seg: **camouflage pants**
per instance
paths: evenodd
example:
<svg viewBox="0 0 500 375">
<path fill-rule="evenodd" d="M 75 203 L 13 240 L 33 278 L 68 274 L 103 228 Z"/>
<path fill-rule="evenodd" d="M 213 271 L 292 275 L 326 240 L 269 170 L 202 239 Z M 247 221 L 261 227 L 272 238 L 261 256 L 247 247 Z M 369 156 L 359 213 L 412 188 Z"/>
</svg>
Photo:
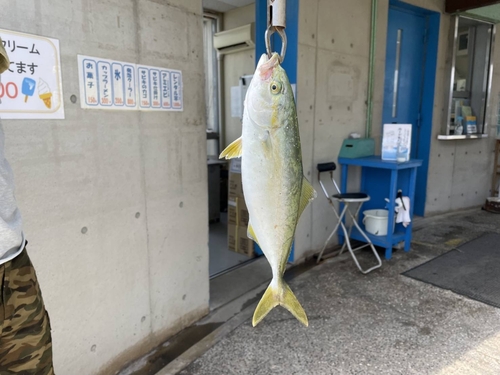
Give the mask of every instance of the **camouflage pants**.
<svg viewBox="0 0 500 375">
<path fill-rule="evenodd" d="M 52 358 L 52 345 L 49 318 L 44 306 L 40 289 L 33 266 L 25 249 L 20 255 L 8 262 L 0 265 L 0 375 L 53 375 Z"/>
</svg>

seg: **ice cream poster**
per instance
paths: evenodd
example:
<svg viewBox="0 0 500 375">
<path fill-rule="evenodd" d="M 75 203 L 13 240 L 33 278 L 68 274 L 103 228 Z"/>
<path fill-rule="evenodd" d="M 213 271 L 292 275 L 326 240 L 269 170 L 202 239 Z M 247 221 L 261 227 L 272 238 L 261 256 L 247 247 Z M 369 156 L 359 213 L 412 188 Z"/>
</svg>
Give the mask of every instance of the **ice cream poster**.
<svg viewBox="0 0 500 375">
<path fill-rule="evenodd" d="M 63 103 L 60 56 L 59 40 L 50 38 L 0 29 L 0 35 L 4 47 L 9 57 L 10 63 L 9 69 L 3 73 L 0 79 L 0 118 L 7 119 L 64 119 L 64 107 Z"/>
<path fill-rule="evenodd" d="M 78 55 L 78 59 L 81 107 L 87 109 L 135 110 L 148 111 L 183 111 L 182 76 L 182 71 L 118 61 L 96 57 Z"/>
</svg>

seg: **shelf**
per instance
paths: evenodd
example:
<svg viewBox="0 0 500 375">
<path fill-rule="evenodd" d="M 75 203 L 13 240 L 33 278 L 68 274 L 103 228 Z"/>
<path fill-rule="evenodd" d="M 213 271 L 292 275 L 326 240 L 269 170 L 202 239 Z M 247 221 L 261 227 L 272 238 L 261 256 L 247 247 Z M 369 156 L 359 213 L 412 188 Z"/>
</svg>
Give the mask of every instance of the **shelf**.
<svg viewBox="0 0 500 375">
<path fill-rule="evenodd" d="M 218 133 L 212 132 L 208 132 L 207 130 L 206 134 L 207 136 L 207 140 L 218 140 L 220 137 Z"/>
<path fill-rule="evenodd" d="M 369 238 L 375 246 L 379 246 L 385 248 L 389 248 L 393 247 L 400 242 L 405 241 L 405 233 L 400 231 L 393 233 L 392 238 L 392 243 L 388 241 L 388 236 L 378 236 L 365 232 Z M 366 242 L 366 239 L 364 238 L 356 227 L 353 227 L 350 237 L 351 238 L 359 241 Z M 338 234 L 342 237 L 344 237 L 343 234 Z"/>
<path fill-rule="evenodd" d="M 437 139 L 440 140 L 455 140 L 474 139 L 479 139 L 488 138 L 488 134 L 471 134 L 469 135 L 438 135 Z"/>
<path fill-rule="evenodd" d="M 207 157 L 207 165 L 220 165 L 227 164 L 231 161 L 224 159 L 220 159 L 216 156 L 214 157 Z"/>
</svg>

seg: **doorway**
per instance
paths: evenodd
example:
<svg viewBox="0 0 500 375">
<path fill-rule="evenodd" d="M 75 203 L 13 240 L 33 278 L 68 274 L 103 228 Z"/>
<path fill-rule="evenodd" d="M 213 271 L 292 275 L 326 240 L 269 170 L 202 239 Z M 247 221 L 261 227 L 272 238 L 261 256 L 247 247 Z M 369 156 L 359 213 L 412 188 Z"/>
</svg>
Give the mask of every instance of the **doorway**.
<svg viewBox="0 0 500 375">
<path fill-rule="evenodd" d="M 412 124 L 411 159 L 421 159 L 423 162 L 417 173 L 416 189 L 414 207 L 414 215 L 424 216 L 431 140 L 434 97 L 434 89 L 436 72 L 440 14 L 395 0 L 391 0 L 389 6 L 384 93 L 383 116 L 383 124 L 391 123 Z"/>
<path fill-rule="evenodd" d="M 209 231 L 209 278 L 214 278 L 247 262 L 253 258 L 229 249 L 230 236 L 228 231 L 232 229 L 228 215 L 228 182 L 230 178 L 229 171 L 229 160 L 219 160 L 219 155 L 224 144 L 221 135 L 221 117 L 224 115 L 221 110 L 221 102 L 224 97 L 220 77 L 224 69 L 213 43 L 214 35 L 219 31 L 222 14 L 205 13 L 203 20 L 203 33 L 204 55 L 206 116 L 207 122 L 206 128 L 207 140 L 208 195 L 209 215 L 208 219 Z"/>
</svg>

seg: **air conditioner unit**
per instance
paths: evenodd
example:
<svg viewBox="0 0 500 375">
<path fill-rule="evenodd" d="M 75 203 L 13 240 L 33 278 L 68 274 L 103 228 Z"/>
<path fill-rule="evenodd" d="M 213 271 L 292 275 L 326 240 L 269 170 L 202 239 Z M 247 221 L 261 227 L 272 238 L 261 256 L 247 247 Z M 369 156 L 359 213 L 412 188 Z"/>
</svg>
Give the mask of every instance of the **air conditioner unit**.
<svg viewBox="0 0 500 375">
<path fill-rule="evenodd" d="M 214 46 L 219 53 L 224 54 L 232 53 L 254 48 L 255 44 L 254 39 L 255 32 L 254 27 L 254 23 L 250 23 L 250 24 L 229 30 L 217 33 L 214 36 Z"/>
</svg>

